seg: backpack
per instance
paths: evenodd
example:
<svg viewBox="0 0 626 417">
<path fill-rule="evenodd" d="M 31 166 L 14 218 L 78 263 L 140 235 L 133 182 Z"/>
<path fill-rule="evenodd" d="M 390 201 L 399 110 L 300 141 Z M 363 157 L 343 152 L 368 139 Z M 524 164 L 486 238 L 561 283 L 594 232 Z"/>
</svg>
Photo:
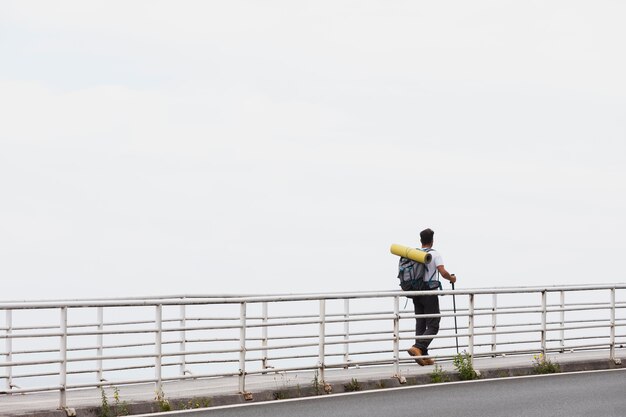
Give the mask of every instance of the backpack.
<svg viewBox="0 0 626 417">
<path fill-rule="evenodd" d="M 401 256 L 399 263 L 399 270 L 398 277 L 400 281 L 400 287 L 405 291 L 420 291 L 433 289 L 431 283 L 436 273 L 436 272 L 426 281 L 424 280 L 427 269 L 427 265 Z M 424 250 L 427 252 L 433 250 L 429 248 Z M 441 283 L 437 282 L 437 287 L 439 287 Z"/>
</svg>

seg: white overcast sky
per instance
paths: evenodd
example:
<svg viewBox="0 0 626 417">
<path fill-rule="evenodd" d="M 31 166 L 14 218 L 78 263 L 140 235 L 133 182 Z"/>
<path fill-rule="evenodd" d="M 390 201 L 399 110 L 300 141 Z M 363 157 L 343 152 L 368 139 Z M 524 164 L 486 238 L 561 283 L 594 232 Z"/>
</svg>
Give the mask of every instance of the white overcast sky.
<svg viewBox="0 0 626 417">
<path fill-rule="evenodd" d="M 396 289 L 397 258 L 388 253 L 391 242 L 417 246 L 421 229 L 431 227 L 448 269 L 459 276 L 458 288 L 522 285 L 625 282 L 621 267 L 626 229 L 626 3 L 622 1 L 478 0 L 440 1 L 0 1 L 0 300 L 170 294 L 310 292 Z"/>
</svg>

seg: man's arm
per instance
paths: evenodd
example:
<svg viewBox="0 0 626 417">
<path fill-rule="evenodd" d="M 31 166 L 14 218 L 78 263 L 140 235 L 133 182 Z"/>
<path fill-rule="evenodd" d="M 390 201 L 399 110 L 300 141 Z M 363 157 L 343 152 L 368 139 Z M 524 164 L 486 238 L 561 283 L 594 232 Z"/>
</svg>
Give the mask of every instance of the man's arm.
<svg viewBox="0 0 626 417">
<path fill-rule="evenodd" d="M 450 274 L 445 268 L 444 265 L 440 265 L 436 267 L 441 276 L 448 280 L 452 283 L 455 283 L 456 281 L 456 277 L 454 274 Z"/>
</svg>

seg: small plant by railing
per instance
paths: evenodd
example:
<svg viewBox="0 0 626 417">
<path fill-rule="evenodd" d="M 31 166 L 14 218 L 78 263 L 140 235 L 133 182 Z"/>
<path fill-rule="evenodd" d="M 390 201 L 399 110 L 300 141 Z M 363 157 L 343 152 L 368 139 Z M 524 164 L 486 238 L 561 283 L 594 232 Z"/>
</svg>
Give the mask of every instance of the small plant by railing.
<svg viewBox="0 0 626 417">
<path fill-rule="evenodd" d="M 552 361 L 543 354 L 538 354 L 533 357 L 533 374 L 545 374 L 558 373 L 561 371 L 560 366 L 558 363 Z"/>
<path fill-rule="evenodd" d="M 113 395 L 114 403 L 112 406 L 107 396 L 104 388 L 100 386 L 101 396 L 101 405 L 99 409 L 98 416 L 101 417 L 115 417 L 128 416 L 130 412 L 128 405 L 126 401 L 121 401 L 120 395 L 118 387 L 113 387 Z"/>
<path fill-rule="evenodd" d="M 479 379 L 479 375 L 474 369 L 472 363 L 471 356 L 465 351 L 456 355 L 453 360 L 454 366 L 458 372 L 460 380 L 472 380 Z"/>
<path fill-rule="evenodd" d="M 118 387 L 114 387 L 114 391 L 113 398 L 114 396 L 116 414 L 118 417 L 121 416 L 127 416 L 130 414 L 128 405 L 126 401 L 121 401 Z"/>
<path fill-rule="evenodd" d="M 323 381 L 320 381 L 319 376 L 319 372 L 317 369 L 314 374 L 314 376 L 312 380 L 312 384 L 315 395 L 321 395 L 324 391 L 324 385 Z"/>
<path fill-rule="evenodd" d="M 111 410 L 107 396 L 105 391 L 103 387 L 100 387 L 101 395 L 101 405 L 100 407 L 98 416 L 101 417 L 111 417 Z"/>
<path fill-rule="evenodd" d="M 288 398 L 287 392 L 285 391 L 280 390 L 278 391 L 273 392 L 272 396 L 274 400 L 280 400 Z"/>
<path fill-rule="evenodd" d="M 448 373 L 442 369 L 443 368 L 439 365 L 435 365 L 434 371 L 429 374 L 431 382 L 432 383 L 438 383 L 449 382 L 450 380 Z"/>
<path fill-rule="evenodd" d="M 347 392 L 351 392 L 360 391 L 362 388 L 357 379 L 353 377 L 349 383 L 344 385 L 345 391 Z"/>
<path fill-rule="evenodd" d="M 211 398 L 205 397 L 195 398 L 191 399 L 186 402 L 182 401 L 178 402 L 178 409 L 181 410 L 195 409 L 202 408 L 206 408 L 211 407 L 212 403 Z"/>
<path fill-rule="evenodd" d="M 298 379 L 296 374 L 293 379 L 289 377 L 286 372 L 279 372 L 273 377 L 276 388 L 272 395 L 275 400 L 285 399 L 292 395 L 289 391 L 290 387 L 294 385 L 293 383 L 295 379 Z M 301 396 L 301 389 L 299 384 L 296 384 L 297 387 L 296 394 L 297 397 Z"/>
<path fill-rule="evenodd" d="M 171 405 L 169 401 L 165 396 L 163 390 L 161 390 L 156 392 L 156 394 L 155 399 L 159 407 L 159 411 L 164 412 L 171 411 Z"/>
</svg>

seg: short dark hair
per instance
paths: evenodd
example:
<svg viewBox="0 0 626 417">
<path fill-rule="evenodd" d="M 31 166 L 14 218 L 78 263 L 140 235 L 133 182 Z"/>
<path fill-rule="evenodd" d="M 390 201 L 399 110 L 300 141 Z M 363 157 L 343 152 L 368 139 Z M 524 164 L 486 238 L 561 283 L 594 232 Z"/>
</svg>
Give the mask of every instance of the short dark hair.
<svg viewBox="0 0 626 417">
<path fill-rule="evenodd" d="M 433 242 L 434 231 L 429 228 L 426 229 L 420 232 L 420 239 L 422 244 L 432 244 Z"/>
</svg>

